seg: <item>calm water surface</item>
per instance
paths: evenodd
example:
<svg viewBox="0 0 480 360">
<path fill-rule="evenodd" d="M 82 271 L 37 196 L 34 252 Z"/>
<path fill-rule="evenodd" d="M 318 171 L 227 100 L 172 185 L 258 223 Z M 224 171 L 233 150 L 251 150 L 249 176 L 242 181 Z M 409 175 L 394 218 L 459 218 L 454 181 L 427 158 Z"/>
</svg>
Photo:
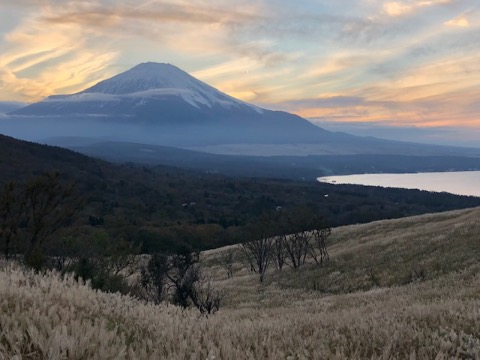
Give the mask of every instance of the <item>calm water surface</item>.
<svg viewBox="0 0 480 360">
<path fill-rule="evenodd" d="M 354 184 L 372 186 L 392 187 L 423 190 L 439 192 L 447 192 L 460 195 L 468 195 L 480 197 L 480 171 L 467 171 L 463 172 L 451 172 L 395 174 L 368 174 L 339 176 L 319 177 L 317 181 L 335 184 Z"/>
</svg>

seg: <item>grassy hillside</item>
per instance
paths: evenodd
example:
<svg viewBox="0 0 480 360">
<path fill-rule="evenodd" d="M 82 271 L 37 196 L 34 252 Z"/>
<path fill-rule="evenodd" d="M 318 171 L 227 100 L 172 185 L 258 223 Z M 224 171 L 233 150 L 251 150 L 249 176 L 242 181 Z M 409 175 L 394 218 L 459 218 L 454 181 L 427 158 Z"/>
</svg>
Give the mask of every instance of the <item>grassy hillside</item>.
<svg viewBox="0 0 480 360">
<path fill-rule="evenodd" d="M 387 221 L 383 220 L 361 225 L 354 225 L 334 228 L 328 242 L 328 246 L 331 259 L 327 266 L 318 267 L 312 263 L 298 271 L 272 271 L 266 275 L 266 284 L 270 287 L 285 290 L 294 295 L 298 291 L 308 291 L 322 295 L 337 295 L 386 287 L 394 287 L 434 280 L 453 273 L 480 268 L 480 208 L 454 211 L 435 214 L 429 214 Z M 244 267 L 237 264 L 238 276 L 231 285 L 232 295 L 232 306 L 237 306 L 241 298 L 242 278 L 249 282 L 252 275 L 245 271 Z M 205 261 L 221 274 L 222 268 L 215 265 L 215 261 L 210 259 L 220 256 L 226 248 L 205 252 Z M 225 279 L 225 286 L 229 287 L 229 281 Z M 252 293 L 247 290 L 248 297 L 252 298 Z M 250 301 L 260 301 L 261 297 L 256 299 Z"/>
<path fill-rule="evenodd" d="M 187 359 L 391 359 L 475 359 L 480 357 L 480 208 L 337 228 L 332 233 L 330 244 L 331 262 L 323 268 L 307 265 L 297 270 L 285 269 L 280 272 L 270 271 L 263 285 L 238 262 L 234 265 L 234 276 L 228 280 L 216 262 L 223 252 L 236 248 L 211 250 L 202 254 L 202 262 L 213 278 L 215 286 L 223 288 L 226 301 L 218 313 L 209 317 L 200 317 L 197 312 L 166 306 L 147 305 L 127 297 L 96 292 L 70 278 L 60 279 L 56 274 L 36 275 L 4 265 L 0 273 L 0 358 L 50 359 Z M 312 280 L 322 285 L 312 290 Z"/>
</svg>

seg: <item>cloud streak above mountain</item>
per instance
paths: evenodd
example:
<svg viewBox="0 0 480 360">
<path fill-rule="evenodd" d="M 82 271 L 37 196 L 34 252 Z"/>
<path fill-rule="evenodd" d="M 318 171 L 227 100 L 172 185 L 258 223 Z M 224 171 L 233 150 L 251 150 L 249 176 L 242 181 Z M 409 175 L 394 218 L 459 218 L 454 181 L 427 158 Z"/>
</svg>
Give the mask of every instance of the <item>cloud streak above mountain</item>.
<svg viewBox="0 0 480 360">
<path fill-rule="evenodd" d="M 199 0 L 195 1 L 113 0 L 18 0 L 0 6 L 0 101 L 36 101 L 52 94 L 73 93 L 142 62 L 151 61 L 172 63 L 232 96 L 267 107 L 295 112 L 303 116 L 335 121 L 371 121 L 377 123 L 416 126 L 460 126 L 480 127 L 479 109 L 480 93 L 480 6 L 476 0 L 400 0 L 394 1 L 372 0 L 304 1 L 295 3 L 285 0 L 240 0 L 234 3 L 217 0 Z"/>
</svg>

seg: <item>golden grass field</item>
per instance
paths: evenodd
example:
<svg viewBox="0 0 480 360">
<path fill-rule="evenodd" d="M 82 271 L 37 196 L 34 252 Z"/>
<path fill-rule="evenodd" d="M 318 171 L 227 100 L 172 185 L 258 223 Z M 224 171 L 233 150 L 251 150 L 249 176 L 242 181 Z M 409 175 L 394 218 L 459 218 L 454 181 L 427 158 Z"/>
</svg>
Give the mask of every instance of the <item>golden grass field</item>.
<svg viewBox="0 0 480 360">
<path fill-rule="evenodd" d="M 330 262 L 322 268 L 310 263 L 296 271 L 286 268 L 278 272 L 270 269 L 263 284 L 239 262 L 235 263 L 233 278 L 227 279 L 225 272 L 216 262 L 223 251 L 239 251 L 234 247 L 202 253 L 202 264 L 212 275 L 216 286 L 223 289 L 224 301 L 219 311 L 214 316 L 201 316 L 195 309 L 183 310 L 173 306 L 155 306 L 124 296 L 93 291 L 86 285 L 75 282 L 71 277 L 61 278 L 53 272 L 40 277 L 13 264 L 3 264 L 0 275 L 0 359 L 421 359 L 480 359 L 480 208 L 349 226 L 333 229 L 329 242 Z"/>
</svg>

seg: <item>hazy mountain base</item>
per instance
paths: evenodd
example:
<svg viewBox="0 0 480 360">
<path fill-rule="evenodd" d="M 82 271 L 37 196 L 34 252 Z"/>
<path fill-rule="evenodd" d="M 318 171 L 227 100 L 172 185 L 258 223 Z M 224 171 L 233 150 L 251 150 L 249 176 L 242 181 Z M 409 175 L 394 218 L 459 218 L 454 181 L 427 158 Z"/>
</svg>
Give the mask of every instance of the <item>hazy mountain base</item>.
<svg viewBox="0 0 480 360">
<path fill-rule="evenodd" d="M 214 154 L 169 147 L 142 144 L 114 142 L 94 143 L 83 146 L 75 145 L 76 138 L 67 138 L 70 144 L 62 143 L 57 145 L 91 156 L 118 163 L 130 162 L 149 166 L 164 165 L 199 170 L 231 176 L 280 178 L 308 181 L 313 181 L 320 176 L 330 175 L 372 173 L 400 173 L 458 171 L 480 170 L 480 157 L 455 156 L 375 155 L 318 155 L 296 156 L 250 156 Z"/>
<path fill-rule="evenodd" d="M 234 155 L 265 156 L 297 156 L 320 155 L 349 155 L 364 154 L 377 155 L 384 154 L 414 156 L 467 156 L 478 157 L 480 154 L 480 148 L 426 144 L 419 141 L 416 143 L 409 141 L 393 140 L 389 140 L 368 136 L 363 137 L 359 136 L 355 136 L 345 133 L 334 133 L 330 141 L 319 140 L 315 142 L 279 143 L 263 143 L 253 144 L 243 143 L 219 144 L 200 146 L 191 146 L 187 149 L 215 154 Z"/>
<path fill-rule="evenodd" d="M 0 318 L 2 326 L 0 337 L 0 358 L 103 359 L 214 359 L 321 359 L 366 358 L 370 359 L 405 358 L 427 359 L 476 358 L 480 357 L 480 305 L 479 222 L 480 208 L 334 229 L 331 247 L 332 263 L 321 269 L 309 265 L 297 272 L 286 270 L 279 274 L 270 273 L 270 284 L 259 285 L 256 276 L 247 272 L 237 263 L 234 277 L 226 281 L 220 267 L 213 265 L 220 254 L 229 249 L 221 249 L 204 253 L 204 262 L 226 294 L 226 305 L 214 317 L 201 317 L 194 311 L 182 311 L 175 307 L 146 305 L 127 297 L 91 291 L 86 285 L 75 283 L 72 278 L 61 279 L 55 274 L 40 276 L 7 266 L 0 272 Z M 380 266 L 386 262 L 402 265 L 408 270 L 412 264 L 421 264 L 428 275 L 422 278 L 409 278 L 408 283 L 386 280 L 393 278 L 398 270 L 395 266 Z M 341 294 L 350 290 L 349 281 L 365 280 L 365 268 L 379 269 L 380 286 L 385 282 L 390 287 L 378 287 L 371 278 L 370 290 Z M 320 281 L 337 277 L 338 295 L 333 295 L 307 289 L 313 274 Z M 296 289 L 288 286 L 291 278 L 296 278 Z M 390 251 L 396 253 L 398 258 L 391 260 Z M 419 244 L 428 251 L 416 251 Z"/>
<path fill-rule="evenodd" d="M 270 156 L 338 155 L 375 154 L 442 156 L 480 156 L 480 149 L 419 144 L 366 137 L 358 137 L 342 133 L 331 133 L 311 124 L 312 129 L 291 129 L 285 124 L 275 122 L 273 118 L 265 123 L 253 124 L 246 124 L 240 120 L 233 120 L 217 123 L 172 123 L 168 122 L 154 125 L 132 116 L 90 115 L 86 116 L 72 115 L 59 115 L 57 116 L 8 116 L 0 120 L 0 133 L 20 139 L 39 142 L 46 142 L 56 145 L 70 144 L 71 137 L 83 138 L 86 145 L 95 142 L 122 142 L 176 147 L 211 153 L 233 155 Z"/>
</svg>

